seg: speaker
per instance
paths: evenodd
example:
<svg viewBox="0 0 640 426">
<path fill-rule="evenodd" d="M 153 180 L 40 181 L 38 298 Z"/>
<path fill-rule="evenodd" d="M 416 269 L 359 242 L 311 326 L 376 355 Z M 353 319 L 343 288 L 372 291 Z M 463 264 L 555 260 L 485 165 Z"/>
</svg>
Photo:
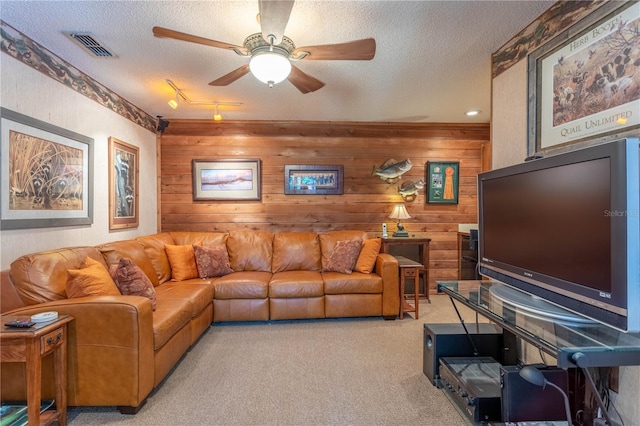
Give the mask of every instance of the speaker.
<svg viewBox="0 0 640 426">
<path fill-rule="evenodd" d="M 567 417 L 564 403 L 564 399 L 556 389 L 550 386 L 544 388 L 531 384 L 519 376 L 520 366 L 501 366 L 500 371 L 502 422 L 555 421 L 566 421 Z M 568 376 L 567 371 L 556 367 L 546 367 L 542 365 L 538 368 L 547 380 L 557 385 L 569 396 Z"/>
<path fill-rule="evenodd" d="M 433 385 L 438 385 L 439 373 L 439 357 L 465 357 L 474 356 L 474 350 L 468 337 L 471 337 L 478 351 L 478 356 L 489 356 L 501 363 L 503 358 L 503 347 L 502 330 L 498 327 L 491 324 L 484 323 L 467 325 L 469 336 L 467 336 L 461 323 L 438 323 L 436 324 L 424 324 L 423 341 L 423 371 Z"/>
</svg>

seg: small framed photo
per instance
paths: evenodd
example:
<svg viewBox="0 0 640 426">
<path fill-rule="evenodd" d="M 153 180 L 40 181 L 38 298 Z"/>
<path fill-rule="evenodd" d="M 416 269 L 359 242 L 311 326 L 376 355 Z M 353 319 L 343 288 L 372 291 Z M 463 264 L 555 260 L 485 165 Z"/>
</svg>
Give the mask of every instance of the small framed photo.
<svg viewBox="0 0 640 426">
<path fill-rule="evenodd" d="M 233 159 L 199 160 L 192 160 L 193 196 L 194 201 L 207 200 L 229 201 L 234 200 L 248 200 L 257 201 L 261 200 L 261 168 L 259 159 Z"/>
<path fill-rule="evenodd" d="M 458 204 L 459 172 L 459 162 L 433 162 L 429 161 L 426 165 L 425 170 L 425 182 L 427 182 L 427 197 L 425 197 L 427 203 L 452 204 Z"/>
<path fill-rule="evenodd" d="M 340 195 L 344 193 L 343 165 L 285 165 L 285 183 L 284 194 L 291 194 L 322 195 Z"/>
<path fill-rule="evenodd" d="M 110 136 L 109 141 L 109 229 L 122 229 L 139 227 L 139 149 L 135 146 Z"/>
</svg>

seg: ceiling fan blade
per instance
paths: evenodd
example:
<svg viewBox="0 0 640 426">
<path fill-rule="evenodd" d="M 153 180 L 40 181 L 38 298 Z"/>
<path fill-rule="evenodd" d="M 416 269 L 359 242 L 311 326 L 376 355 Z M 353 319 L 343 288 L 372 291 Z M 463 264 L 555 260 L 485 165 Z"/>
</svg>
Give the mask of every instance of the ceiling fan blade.
<svg viewBox="0 0 640 426">
<path fill-rule="evenodd" d="M 153 27 L 153 32 L 154 36 L 159 37 L 171 38 L 173 39 L 195 43 L 214 47 L 242 52 L 244 54 L 248 54 L 246 48 L 242 46 L 227 43 L 205 38 L 165 28 L 155 26 L 157 27 Z"/>
<path fill-rule="evenodd" d="M 288 79 L 298 90 L 304 94 L 315 91 L 323 87 L 325 83 L 305 73 L 295 66 L 292 65 L 291 72 L 288 77 Z"/>
<path fill-rule="evenodd" d="M 226 86 L 240 78 L 249 73 L 249 66 L 250 65 L 246 64 L 225 75 L 209 83 L 209 85 L 216 86 Z"/>
<path fill-rule="evenodd" d="M 262 32 L 262 36 L 267 42 L 272 43 L 268 36 L 274 36 L 273 44 L 277 45 L 281 43 L 290 15 L 294 2 L 293 0 L 259 0 L 260 21 Z"/>
<path fill-rule="evenodd" d="M 309 53 L 303 58 L 306 60 L 371 60 L 375 56 L 376 46 L 376 41 L 372 38 L 368 38 L 349 42 L 337 44 L 310 46 L 302 47 L 295 49 L 292 56 L 296 57 L 302 53 Z"/>
</svg>

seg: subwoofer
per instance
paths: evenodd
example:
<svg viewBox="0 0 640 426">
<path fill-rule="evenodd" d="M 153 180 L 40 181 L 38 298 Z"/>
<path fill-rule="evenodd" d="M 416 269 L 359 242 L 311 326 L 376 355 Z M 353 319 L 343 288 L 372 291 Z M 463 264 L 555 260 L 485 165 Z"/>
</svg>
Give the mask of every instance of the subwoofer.
<svg viewBox="0 0 640 426">
<path fill-rule="evenodd" d="M 494 358 L 497 362 L 502 363 L 503 355 L 503 346 L 502 331 L 499 327 L 486 323 L 466 325 L 469 335 L 467 336 L 461 323 L 436 323 L 432 324 L 424 324 L 423 341 L 423 371 L 433 385 L 437 386 L 439 377 L 439 357 L 467 357 L 474 356 L 474 350 L 469 338 L 470 337 L 478 351 L 478 356 L 486 356 Z"/>
</svg>

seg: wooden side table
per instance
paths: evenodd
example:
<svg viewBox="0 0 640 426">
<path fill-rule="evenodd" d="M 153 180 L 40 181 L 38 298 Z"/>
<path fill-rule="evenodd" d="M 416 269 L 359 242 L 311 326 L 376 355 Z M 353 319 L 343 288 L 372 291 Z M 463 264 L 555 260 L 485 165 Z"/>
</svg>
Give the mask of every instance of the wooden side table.
<svg viewBox="0 0 640 426">
<path fill-rule="evenodd" d="M 397 260 L 400 273 L 400 301 L 399 318 L 403 320 L 404 313 L 411 312 L 415 312 L 415 319 L 419 318 L 419 272 L 424 269 L 423 265 L 405 257 L 401 256 L 395 256 Z M 406 302 L 404 294 L 405 288 L 405 282 L 406 278 L 410 278 L 414 280 L 414 297 L 415 307 L 413 307 Z"/>
<path fill-rule="evenodd" d="M 415 237 L 388 237 L 386 238 L 382 238 L 381 252 L 386 253 L 391 253 L 390 247 L 395 246 L 410 245 L 417 246 L 419 259 L 423 267 L 420 272 L 423 274 L 424 290 L 424 295 L 430 304 L 429 273 L 429 244 L 431 240 L 430 238 Z M 419 280 L 418 282 L 418 288 L 419 286 Z"/>
<path fill-rule="evenodd" d="M 49 425 L 57 421 L 59 425 L 63 426 L 67 424 L 66 382 L 67 374 L 67 324 L 74 318 L 67 315 L 60 316 L 55 320 L 37 324 L 29 328 L 10 328 L 3 325 L 8 322 L 17 319 L 24 320 L 30 318 L 22 316 L 2 315 L 0 319 L 0 362 L 25 362 L 27 374 L 27 409 L 29 425 Z M 56 410 L 50 410 L 40 413 L 41 406 L 42 358 L 52 352 L 54 353 L 55 403 Z"/>
</svg>

